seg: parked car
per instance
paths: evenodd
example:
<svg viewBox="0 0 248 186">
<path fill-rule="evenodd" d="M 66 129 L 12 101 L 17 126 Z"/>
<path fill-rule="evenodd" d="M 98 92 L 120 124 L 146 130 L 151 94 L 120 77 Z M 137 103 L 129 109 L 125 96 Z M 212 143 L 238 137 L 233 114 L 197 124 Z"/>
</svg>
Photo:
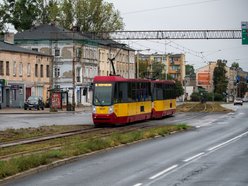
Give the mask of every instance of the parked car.
<svg viewBox="0 0 248 186">
<path fill-rule="evenodd" d="M 234 103 L 234 105 L 243 105 L 243 101 L 242 98 L 235 98 Z"/>
<path fill-rule="evenodd" d="M 244 97 L 243 100 L 243 102 L 248 102 L 248 97 Z"/>
<path fill-rule="evenodd" d="M 31 110 L 33 108 L 37 110 L 41 110 L 40 109 L 44 110 L 45 105 L 43 101 L 42 97 L 38 96 L 30 96 L 24 104 L 24 110 L 28 110 L 27 109 Z"/>
</svg>

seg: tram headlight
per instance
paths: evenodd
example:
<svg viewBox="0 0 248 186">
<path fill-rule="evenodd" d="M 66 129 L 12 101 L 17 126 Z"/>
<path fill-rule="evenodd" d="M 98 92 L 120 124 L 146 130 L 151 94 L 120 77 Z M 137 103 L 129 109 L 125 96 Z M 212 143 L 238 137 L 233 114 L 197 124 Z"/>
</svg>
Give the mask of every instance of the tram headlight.
<svg viewBox="0 0 248 186">
<path fill-rule="evenodd" d="M 109 106 L 108 114 L 112 114 L 114 111 L 114 107 L 113 106 Z"/>
<path fill-rule="evenodd" d="M 92 109 L 92 111 L 95 115 L 96 111 L 96 106 L 93 106 Z"/>
</svg>

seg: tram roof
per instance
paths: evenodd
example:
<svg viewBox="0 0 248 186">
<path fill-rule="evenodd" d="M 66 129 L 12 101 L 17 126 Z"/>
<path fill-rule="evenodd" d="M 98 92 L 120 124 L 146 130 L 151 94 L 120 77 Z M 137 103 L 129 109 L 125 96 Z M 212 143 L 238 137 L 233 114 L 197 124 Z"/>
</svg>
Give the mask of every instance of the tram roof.
<svg viewBox="0 0 248 186">
<path fill-rule="evenodd" d="M 94 78 L 94 82 L 150 82 L 150 80 L 142 79 L 130 79 L 124 78 L 120 76 L 95 76 Z"/>
<path fill-rule="evenodd" d="M 94 82 L 145 82 L 160 83 L 173 84 L 176 82 L 172 80 L 157 80 L 141 79 L 130 79 L 124 78 L 120 76 L 95 76 L 94 78 Z"/>
</svg>

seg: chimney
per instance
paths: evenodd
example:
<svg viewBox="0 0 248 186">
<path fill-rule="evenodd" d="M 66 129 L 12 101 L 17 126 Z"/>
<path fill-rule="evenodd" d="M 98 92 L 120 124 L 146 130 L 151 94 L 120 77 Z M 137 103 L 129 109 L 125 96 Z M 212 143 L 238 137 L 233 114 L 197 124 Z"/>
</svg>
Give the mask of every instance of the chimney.
<svg viewBox="0 0 248 186">
<path fill-rule="evenodd" d="M 14 33 L 5 33 L 4 36 L 4 42 L 10 44 L 14 44 Z"/>
</svg>

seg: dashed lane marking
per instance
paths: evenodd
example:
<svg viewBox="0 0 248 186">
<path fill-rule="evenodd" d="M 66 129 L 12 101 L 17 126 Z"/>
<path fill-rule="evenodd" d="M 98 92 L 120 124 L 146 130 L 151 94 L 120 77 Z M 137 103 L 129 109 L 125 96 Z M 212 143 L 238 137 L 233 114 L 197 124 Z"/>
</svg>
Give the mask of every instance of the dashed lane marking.
<svg viewBox="0 0 248 186">
<path fill-rule="evenodd" d="M 208 149 L 208 151 L 212 151 L 223 146 L 236 140 L 248 134 L 248 130 L 247 132 L 241 134 L 231 139 L 217 145 Z"/>
<path fill-rule="evenodd" d="M 160 176 L 178 167 L 177 163 L 176 165 L 174 165 L 160 172 L 149 178 L 151 180 L 155 179 Z"/>
<path fill-rule="evenodd" d="M 188 162 L 199 157 L 200 157 L 206 153 L 202 152 L 198 154 L 188 158 L 182 161 L 187 162 Z"/>
</svg>

